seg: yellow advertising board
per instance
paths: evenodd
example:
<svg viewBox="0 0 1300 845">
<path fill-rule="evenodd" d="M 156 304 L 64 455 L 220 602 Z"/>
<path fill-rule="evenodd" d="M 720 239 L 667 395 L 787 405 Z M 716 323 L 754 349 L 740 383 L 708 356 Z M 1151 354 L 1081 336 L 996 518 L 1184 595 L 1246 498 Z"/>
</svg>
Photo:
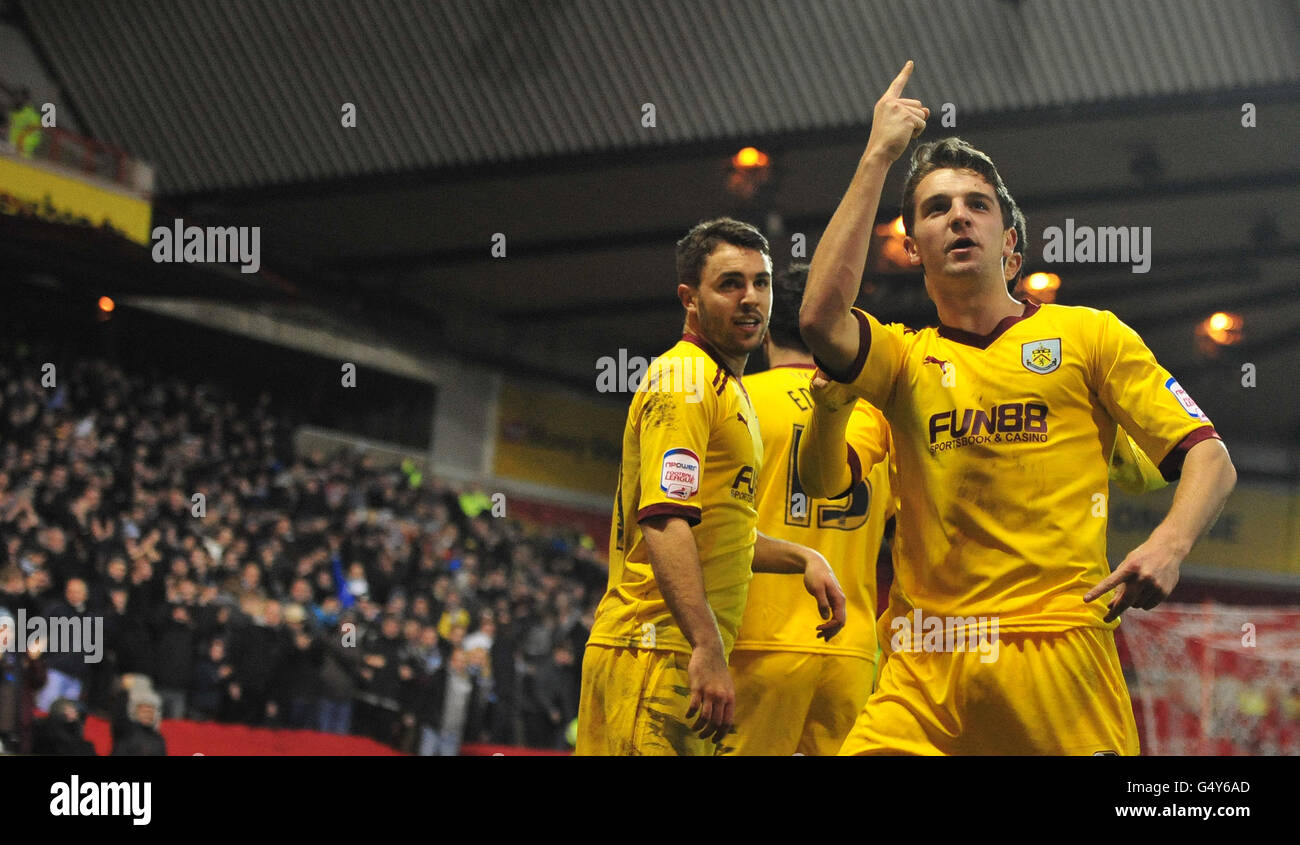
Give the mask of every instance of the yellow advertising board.
<svg viewBox="0 0 1300 845">
<path fill-rule="evenodd" d="M 116 190 L 33 162 L 0 155 L 0 213 L 62 223 L 109 229 L 136 243 L 148 246 L 151 238 L 151 206 L 148 201 L 124 190 Z"/>
<path fill-rule="evenodd" d="M 575 395 L 504 381 L 499 400 L 493 474 L 559 488 L 607 495 L 612 499 L 616 489 L 626 406 L 588 400 Z"/>
<path fill-rule="evenodd" d="M 1258 484 L 1243 482 L 1231 494 L 1222 514 L 1208 534 L 1199 541 L 1186 559 L 1185 564 L 1271 574 L 1300 575 L 1300 491 L 1284 485 Z M 1114 490 L 1109 511 L 1108 556 L 1113 567 L 1118 565 L 1127 553 L 1143 542 L 1169 511 L 1175 488 L 1170 487 L 1134 498 Z"/>
</svg>

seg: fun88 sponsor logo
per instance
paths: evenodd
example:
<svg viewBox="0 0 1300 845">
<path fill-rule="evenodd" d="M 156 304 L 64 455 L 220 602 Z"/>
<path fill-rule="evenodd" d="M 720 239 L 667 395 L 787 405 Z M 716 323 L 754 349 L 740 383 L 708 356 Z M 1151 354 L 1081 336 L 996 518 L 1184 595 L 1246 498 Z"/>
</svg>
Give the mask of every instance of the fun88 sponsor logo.
<svg viewBox="0 0 1300 845">
<path fill-rule="evenodd" d="M 1048 438 L 1048 408 L 1046 404 L 1031 402 L 1012 402 L 993 405 L 989 410 L 966 408 L 940 412 L 932 415 L 929 420 L 929 449 L 932 454 L 945 450 L 989 443 L 1016 442 L 1046 442 Z"/>
</svg>

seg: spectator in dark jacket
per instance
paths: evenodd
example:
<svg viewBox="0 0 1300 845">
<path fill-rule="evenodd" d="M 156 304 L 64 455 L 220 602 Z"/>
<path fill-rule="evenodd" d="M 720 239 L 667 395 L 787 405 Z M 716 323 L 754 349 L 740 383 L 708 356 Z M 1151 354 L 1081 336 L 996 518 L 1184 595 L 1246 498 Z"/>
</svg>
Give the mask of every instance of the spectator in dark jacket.
<svg viewBox="0 0 1300 845">
<path fill-rule="evenodd" d="M 520 714 L 521 681 L 517 666 L 522 662 L 519 625 L 510 614 L 509 606 L 503 601 L 496 617 L 496 629 L 490 654 L 490 663 L 493 688 L 490 719 L 491 738 L 493 742 L 505 744 L 520 744 L 522 740 L 519 724 Z"/>
<path fill-rule="evenodd" d="M 40 755 L 65 756 L 95 756 L 94 745 L 83 737 L 81 716 L 75 703 L 67 699 L 58 699 L 53 704 L 49 716 L 35 725 L 32 753 Z"/>
<path fill-rule="evenodd" d="M 305 610 L 299 605 L 291 603 L 285 613 L 287 646 L 273 689 L 272 697 L 282 715 L 282 723 L 292 728 L 306 729 L 315 727 L 318 719 L 318 703 L 321 696 L 320 674 L 323 662 L 323 647 L 305 626 Z"/>
<path fill-rule="evenodd" d="M 321 688 L 318 729 L 324 732 L 346 735 L 352 730 L 353 698 L 357 691 L 358 667 L 357 669 L 358 649 L 343 643 L 341 624 L 322 643 Z"/>
<path fill-rule="evenodd" d="M 86 662 L 86 654 L 65 649 L 50 656 L 48 664 L 49 675 L 46 684 L 37 696 L 36 704 L 39 709 L 48 712 L 54 701 L 60 698 L 66 698 L 76 701 L 80 700 L 84 683 L 89 675 L 90 664 Z M 72 578 L 67 581 L 64 592 L 64 600 L 51 603 L 45 609 L 46 619 L 82 619 L 90 616 L 87 603 L 88 593 L 86 582 L 79 578 Z"/>
<path fill-rule="evenodd" d="M 152 677 L 156 670 L 155 647 L 150 615 L 144 601 L 144 594 L 137 591 L 116 589 L 110 593 L 111 609 L 106 618 L 106 633 L 107 645 L 116 655 L 118 674 L 142 674 Z"/>
<path fill-rule="evenodd" d="M 132 690 L 128 698 L 128 720 L 120 728 L 114 738 L 111 756 L 166 756 L 166 743 L 158 728 L 161 721 L 161 698 L 151 689 Z"/>
<path fill-rule="evenodd" d="M 570 645 L 562 639 L 554 647 L 551 657 L 540 664 L 533 680 L 531 701 L 526 713 L 527 744 L 533 747 L 544 748 L 567 748 L 566 729 L 570 722 L 577 717 L 580 686 L 580 678 L 576 673 Z"/>
<path fill-rule="evenodd" d="M 365 734 L 385 743 L 393 742 L 399 727 L 398 718 L 400 713 L 402 641 L 399 619 L 388 614 L 381 621 L 379 631 L 371 631 L 362 644 L 362 663 L 360 674 L 365 683 L 364 694 L 358 698 L 365 705 L 359 710 L 358 717 Z"/>
<path fill-rule="evenodd" d="M 241 717 L 239 721 L 256 725 L 263 724 L 268 717 L 278 718 L 278 705 L 271 699 L 271 687 L 287 650 L 282 624 L 281 605 L 275 601 L 266 601 L 263 607 L 261 624 L 245 626 L 239 637 L 239 648 L 235 658 Z"/>
<path fill-rule="evenodd" d="M 219 637 L 211 639 L 205 654 L 195 664 L 189 713 L 190 718 L 206 721 L 228 716 L 231 708 L 230 684 L 234 676 L 234 667 L 227 658 L 225 640 Z"/>
<path fill-rule="evenodd" d="M 156 620 L 156 670 L 153 676 L 155 688 L 163 702 L 163 718 L 172 719 L 185 718 L 187 690 L 193 675 L 197 638 L 190 606 L 179 601 L 165 605 L 159 609 Z"/>
<path fill-rule="evenodd" d="M 33 744 L 34 716 L 36 692 L 46 684 L 47 670 L 40 643 L 29 643 L 26 652 L 18 653 L 12 650 L 16 629 L 16 621 L 4 611 L 0 611 L 0 626 L 7 626 L 7 633 L 0 635 L 10 638 L 8 645 L 0 646 L 0 745 L 7 751 L 30 754 Z"/>
</svg>

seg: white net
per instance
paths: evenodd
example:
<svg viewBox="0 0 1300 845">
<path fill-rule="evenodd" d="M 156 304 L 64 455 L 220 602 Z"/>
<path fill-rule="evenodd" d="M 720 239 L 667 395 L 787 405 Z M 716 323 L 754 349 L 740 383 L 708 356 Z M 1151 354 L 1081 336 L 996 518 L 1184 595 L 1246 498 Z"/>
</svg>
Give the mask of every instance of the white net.
<svg viewBox="0 0 1300 845">
<path fill-rule="evenodd" d="M 1207 605 L 1166 605 L 1149 612 L 1126 612 L 1119 632 L 1131 657 L 1130 689 L 1139 726 L 1143 755 L 1300 755 L 1300 610 L 1291 608 Z"/>
</svg>

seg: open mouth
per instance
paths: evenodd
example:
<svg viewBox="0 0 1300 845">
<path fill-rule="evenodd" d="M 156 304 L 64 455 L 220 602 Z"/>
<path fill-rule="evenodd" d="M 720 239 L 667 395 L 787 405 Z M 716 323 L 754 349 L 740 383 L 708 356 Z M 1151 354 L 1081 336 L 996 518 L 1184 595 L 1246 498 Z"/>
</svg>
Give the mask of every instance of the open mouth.
<svg viewBox="0 0 1300 845">
<path fill-rule="evenodd" d="M 976 242 L 969 238 L 960 238 L 951 243 L 948 249 L 948 252 L 952 252 L 971 248 L 977 246 Z"/>
<path fill-rule="evenodd" d="M 762 321 L 757 317 L 747 317 L 736 320 L 735 323 L 743 328 L 754 330 L 762 326 Z"/>
</svg>

